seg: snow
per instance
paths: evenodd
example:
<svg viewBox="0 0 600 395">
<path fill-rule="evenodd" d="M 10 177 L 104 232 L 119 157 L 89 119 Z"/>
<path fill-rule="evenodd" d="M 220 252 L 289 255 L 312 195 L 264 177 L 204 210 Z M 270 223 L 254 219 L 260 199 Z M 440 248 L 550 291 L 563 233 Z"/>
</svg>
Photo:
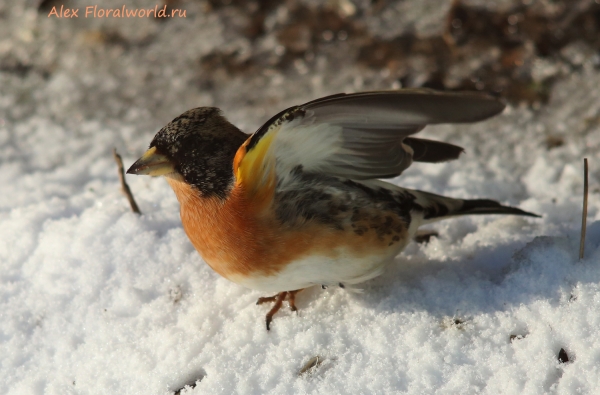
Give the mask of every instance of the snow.
<svg viewBox="0 0 600 395">
<path fill-rule="evenodd" d="M 270 333 L 265 330 L 264 316 L 269 307 L 254 305 L 260 294 L 237 286 L 214 273 L 195 252 L 181 227 L 176 199 L 165 180 L 131 176 L 126 177 L 144 215 L 133 215 L 120 191 L 112 150 L 116 146 L 127 166 L 140 156 L 157 130 L 184 110 L 201 105 L 219 105 L 230 119 L 249 133 L 280 109 L 330 93 L 382 88 L 382 77 L 349 64 L 340 69 L 318 64 L 307 76 L 294 71 L 217 80 L 213 87 L 198 88 L 197 58 L 223 45 L 251 45 L 198 3 L 188 3 L 188 19 L 157 23 L 145 20 L 51 20 L 27 5 L 0 3 L 0 59 L 3 65 L 32 64 L 24 75 L 0 71 L 0 394 L 168 394 L 190 384 L 181 394 L 422 393 L 541 394 L 600 393 L 600 123 L 598 119 L 600 71 L 587 65 L 553 85 L 550 103 L 537 109 L 512 106 L 495 119 L 470 126 L 428 127 L 421 135 L 462 145 L 468 151 L 457 161 L 442 165 L 416 164 L 393 183 L 459 198 L 488 197 L 544 215 L 541 219 L 490 216 L 457 218 L 428 226 L 440 233 L 427 244 L 410 244 L 383 276 L 364 284 L 362 294 L 314 287 L 297 296 L 298 316 L 284 308 L 275 316 Z M 582 157 L 590 158 L 590 191 L 585 259 L 578 260 L 583 181 Z M 129 44 L 97 43 L 104 29 L 116 29 Z M 547 136 L 561 137 L 565 144 L 548 150 Z M 320 363 L 300 375 L 305 364 L 318 355 Z M 570 362 L 559 363 L 559 350 L 566 351 Z M 147 35 L 155 38 L 148 44 L 139 44 Z"/>
</svg>

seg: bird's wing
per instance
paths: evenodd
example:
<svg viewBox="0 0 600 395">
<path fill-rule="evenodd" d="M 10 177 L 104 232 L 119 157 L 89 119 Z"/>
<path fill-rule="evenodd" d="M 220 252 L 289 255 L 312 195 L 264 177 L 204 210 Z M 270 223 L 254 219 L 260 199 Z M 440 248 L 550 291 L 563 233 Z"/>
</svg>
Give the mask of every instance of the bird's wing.
<svg viewBox="0 0 600 395">
<path fill-rule="evenodd" d="M 398 175 L 414 161 L 437 162 L 457 158 L 463 149 L 450 144 L 409 137 L 422 129 L 428 124 L 476 122 L 495 115 L 505 109 L 502 102 L 489 96 L 475 93 L 445 93 L 422 89 L 415 90 L 383 91 L 333 95 L 286 109 L 272 118 L 254 133 L 238 150 L 234 164 L 237 181 L 252 189 L 265 191 L 274 188 L 277 181 L 296 169 L 305 171 L 358 180 L 393 177 Z"/>
</svg>

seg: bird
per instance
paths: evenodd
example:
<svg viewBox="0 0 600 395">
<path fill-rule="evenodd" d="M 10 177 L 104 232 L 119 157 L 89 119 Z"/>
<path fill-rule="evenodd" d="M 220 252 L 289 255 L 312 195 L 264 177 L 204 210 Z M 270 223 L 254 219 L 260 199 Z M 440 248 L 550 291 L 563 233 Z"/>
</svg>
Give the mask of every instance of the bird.
<svg viewBox="0 0 600 395">
<path fill-rule="evenodd" d="M 506 106 L 502 101 L 489 95 L 475 92 L 443 92 L 420 88 L 331 95 L 285 109 L 271 118 L 253 134 L 246 134 L 229 122 L 217 107 L 200 107 L 189 110 L 178 116 L 156 133 L 148 149 L 128 170 L 128 174 L 164 176 L 179 200 L 182 225 L 191 242 L 206 263 L 218 274 L 239 285 L 273 295 L 258 299 L 257 304 L 274 303 L 264 318 L 268 332 L 274 315 L 287 299 L 291 311 L 296 311 L 295 295 L 302 290 L 316 285 L 352 287 L 379 276 L 412 239 L 421 225 L 451 217 L 474 214 L 508 214 L 534 217 L 538 215 L 488 199 L 458 199 L 401 187 L 384 180 L 399 175 L 414 162 L 437 163 L 457 159 L 464 149 L 454 144 L 415 137 L 427 124 L 478 122 L 501 113 Z"/>
</svg>

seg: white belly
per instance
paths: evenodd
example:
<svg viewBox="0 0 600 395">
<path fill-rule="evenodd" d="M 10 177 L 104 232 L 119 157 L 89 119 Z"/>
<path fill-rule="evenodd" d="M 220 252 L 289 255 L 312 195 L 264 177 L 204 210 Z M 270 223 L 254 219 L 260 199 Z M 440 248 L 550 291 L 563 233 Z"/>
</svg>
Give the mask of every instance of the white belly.
<svg viewBox="0 0 600 395">
<path fill-rule="evenodd" d="M 305 288 L 317 285 L 337 285 L 341 283 L 345 285 L 357 284 L 381 275 L 387 263 L 394 257 L 375 255 L 367 257 L 355 258 L 342 252 L 335 258 L 314 255 L 291 262 L 284 269 L 273 275 L 269 276 L 235 277 L 229 279 L 245 287 L 266 292 L 280 292 Z"/>
<path fill-rule="evenodd" d="M 293 261 L 282 270 L 272 275 L 266 276 L 228 276 L 230 280 L 248 288 L 266 292 L 280 292 L 301 289 L 317 285 L 352 285 L 361 283 L 381 275 L 384 271 L 387 264 L 403 250 L 415 234 L 422 221 L 422 214 L 412 212 L 413 219 L 408 230 L 408 237 L 388 249 L 375 251 L 370 255 L 358 257 L 345 250 L 338 250 L 335 256 L 312 255 Z"/>
</svg>

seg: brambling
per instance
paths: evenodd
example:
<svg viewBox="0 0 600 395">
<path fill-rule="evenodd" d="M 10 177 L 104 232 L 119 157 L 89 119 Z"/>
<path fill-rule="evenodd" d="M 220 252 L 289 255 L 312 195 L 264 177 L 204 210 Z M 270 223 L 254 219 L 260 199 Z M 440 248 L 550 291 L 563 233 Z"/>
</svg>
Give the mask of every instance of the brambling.
<svg viewBox="0 0 600 395">
<path fill-rule="evenodd" d="M 492 201 L 456 199 L 404 188 L 379 180 L 398 176 L 413 162 L 442 162 L 458 158 L 463 149 L 453 144 L 411 137 L 429 124 L 477 122 L 500 113 L 506 105 L 492 97 L 473 93 L 444 93 L 420 89 L 340 94 L 326 97 L 281 111 L 251 135 L 247 135 L 226 120 L 218 108 L 202 107 L 189 110 L 177 117 L 156 134 L 148 150 L 127 172 L 131 174 L 165 176 L 180 202 L 180 214 L 185 232 L 206 263 L 221 276 L 249 288 L 278 294 L 259 299 L 257 303 L 275 302 L 265 317 L 268 331 L 273 316 L 287 298 L 292 310 L 296 310 L 294 299 L 298 291 L 316 285 L 334 285 L 342 287 L 361 283 L 382 274 L 386 265 L 405 248 L 421 225 L 449 217 L 470 214 L 509 214 L 531 216 L 537 215 Z"/>
</svg>

